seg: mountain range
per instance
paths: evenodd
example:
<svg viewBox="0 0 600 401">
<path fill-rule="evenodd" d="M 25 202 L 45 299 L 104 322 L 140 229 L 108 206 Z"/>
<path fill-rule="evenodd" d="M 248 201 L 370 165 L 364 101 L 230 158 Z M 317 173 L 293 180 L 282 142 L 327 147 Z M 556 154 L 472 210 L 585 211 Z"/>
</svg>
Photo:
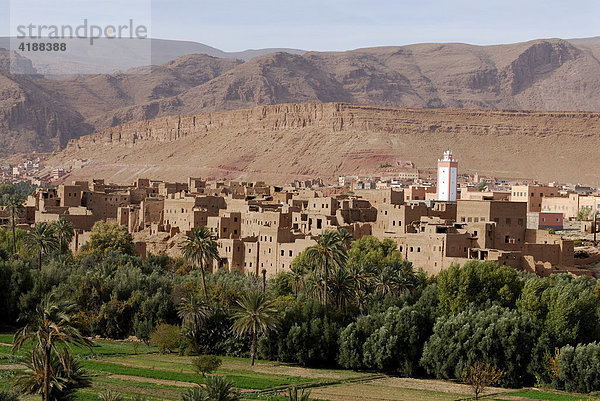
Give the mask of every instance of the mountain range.
<svg viewBox="0 0 600 401">
<path fill-rule="evenodd" d="M 479 46 L 460 44 L 427 44 L 359 49 L 345 52 L 316 52 L 264 50 L 250 51 L 238 55 L 226 54 L 200 44 L 160 41 L 152 45 L 162 50 L 152 57 L 163 62 L 157 65 L 133 67 L 125 71 L 59 79 L 45 75 L 31 59 L 0 50 L 0 157 L 19 152 L 48 152 L 67 145 L 68 140 L 130 122 L 147 120 L 165 116 L 193 114 L 285 103 L 307 103 L 340 102 L 376 106 L 442 109 L 536 110 L 541 111 L 600 111 L 600 38 L 571 40 L 547 39 L 507 45 Z M 8 60 L 12 57 L 18 67 L 23 74 L 9 73 Z M 190 51 L 213 54 L 181 54 Z"/>
</svg>

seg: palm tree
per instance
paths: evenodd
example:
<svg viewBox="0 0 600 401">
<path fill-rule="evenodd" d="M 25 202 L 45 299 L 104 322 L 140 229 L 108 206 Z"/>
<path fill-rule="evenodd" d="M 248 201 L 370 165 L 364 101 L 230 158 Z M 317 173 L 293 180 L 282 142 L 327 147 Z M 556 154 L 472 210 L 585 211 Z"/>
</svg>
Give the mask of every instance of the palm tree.
<svg viewBox="0 0 600 401">
<path fill-rule="evenodd" d="M 277 311 L 273 308 L 272 303 L 263 292 L 256 291 L 252 291 L 243 296 L 240 300 L 237 301 L 238 306 L 233 318 L 237 319 L 233 324 L 233 329 L 240 337 L 252 334 L 251 353 L 251 365 L 254 365 L 258 337 L 264 334 L 270 329 L 274 329 L 278 326 Z"/>
<path fill-rule="evenodd" d="M 13 245 L 13 254 L 17 254 L 16 241 L 16 218 L 23 209 L 22 201 L 18 197 L 14 196 L 8 200 L 4 209 L 8 210 L 11 216 L 11 222 Z"/>
<path fill-rule="evenodd" d="M 325 315 L 327 315 L 327 297 L 328 275 L 328 270 L 330 266 L 340 266 L 344 263 L 347 256 L 346 250 L 337 231 L 324 231 L 317 242 L 318 243 L 306 249 L 306 257 L 315 265 L 321 268 L 324 272 L 323 299 Z"/>
<path fill-rule="evenodd" d="M 364 297 L 368 292 L 369 285 L 371 276 L 367 269 L 363 266 L 356 263 L 354 263 L 348 266 L 348 273 L 350 277 L 352 284 L 353 295 L 357 302 L 359 307 L 362 311 Z"/>
<path fill-rule="evenodd" d="M 208 300 L 205 279 L 205 269 L 209 268 L 216 259 L 217 261 L 219 257 L 218 250 L 218 245 L 214 236 L 206 226 L 200 226 L 193 229 L 192 236 L 187 236 L 184 244 L 182 247 L 184 257 L 188 262 L 192 264 L 192 268 L 199 265 L 201 273 L 204 297 Z"/>
<path fill-rule="evenodd" d="M 399 286 L 400 285 L 398 272 L 390 265 L 385 265 L 374 277 L 374 283 L 376 291 L 384 295 L 396 293 Z"/>
<path fill-rule="evenodd" d="M 123 398 L 121 394 L 117 392 L 115 392 L 111 390 L 107 390 L 103 392 L 98 394 L 98 397 L 99 401 L 123 401 Z"/>
<path fill-rule="evenodd" d="M 196 294 L 192 293 L 182 299 L 180 304 L 177 307 L 177 312 L 178 316 L 182 321 L 182 326 L 189 326 L 195 329 L 199 329 L 204 323 L 210 313 L 209 309 L 201 299 Z"/>
<path fill-rule="evenodd" d="M 55 235 L 55 229 L 53 225 L 45 222 L 40 222 L 35 225 L 33 231 L 27 233 L 25 240 L 26 245 L 33 251 L 37 253 L 38 257 L 38 265 L 40 271 L 42 268 L 42 260 L 44 255 L 52 252 L 58 250 L 58 240 Z"/>
<path fill-rule="evenodd" d="M 343 267 L 337 267 L 333 272 L 330 281 L 330 286 L 329 286 L 335 305 L 339 308 L 345 308 L 347 301 L 352 299 L 354 294 L 353 287 L 353 279 L 348 270 Z"/>
<path fill-rule="evenodd" d="M 352 242 L 354 238 L 345 228 L 341 228 L 337 231 L 340 240 L 346 249 L 349 250 Z"/>
<path fill-rule="evenodd" d="M 233 386 L 233 382 L 224 377 L 218 376 L 213 376 L 208 378 L 207 378 L 204 389 L 199 387 L 189 390 L 182 395 L 182 401 L 240 401 L 240 396 Z"/>
<path fill-rule="evenodd" d="M 69 222 L 63 218 L 60 219 L 53 223 L 58 240 L 59 244 L 59 252 L 62 253 L 65 247 L 65 243 L 68 247 L 68 245 L 74 237 L 74 232 L 73 225 Z"/>
<path fill-rule="evenodd" d="M 197 339 L 197 334 L 206 321 L 210 314 L 210 310 L 200 298 L 200 297 L 193 293 L 182 299 L 180 304 L 177 307 L 177 312 L 178 316 L 182 321 L 182 326 L 183 332 L 193 340 L 196 347 L 198 346 Z"/>
<path fill-rule="evenodd" d="M 31 341 L 35 345 L 33 355 L 39 354 L 39 366 L 43 367 L 43 387 L 42 392 L 44 401 L 49 401 L 52 370 L 52 356 L 57 357 L 65 369 L 68 361 L 60 351 L 59 345 L 80 344 L 88 347 L 92 345 L 91 341 L 82 336 L 78 329 L 74 327 L 72 317 L 76 310 L 75 305 L 65 302 L 55 302 L 53 295 L 47 295 L 37 306 L 35 311 L 29 318 L 26 325 L 15 334 L 12 352 L 19 351 L 26 342 Z"/>
<path fill-rule="evenodd" d="M 292 387 L 289 391 L 289 401 L 310 401 L 310 397 L 311 391 L 309 390 L 302 389 L 301 393 L 298 392 L 298 388 L 296 387 Z"/>
<path fill-rule="evenodd" d="M 290 269 L 290 275 L 293 281 L 292 285 L 294 292 L 297 297 L 298 293 L 303 286 L 304 275 L 304 271 L 303 268 L 298 266 L 294 264 L 293 263 Z"/>
<path fill-rule="evenodd" d="M 323 274 L 320 272 L 314 270 L 307 273 L 303 278 L 303 287 L 305 294 L 309 297 L 313 299 L 323 299 L 322 291 L 324 286 Z"/>
<path fill-rule="evenodd" d="M 82 368 L 78 362 L 72 358 L 67 349 L 63 349 L 58 355 L 52 354 L 50 360 L 49 390 L 50 399 L 57 400 L 71 399 L 72 394 L 79 388 L 89 387 L 91 384 L 91 380 L 89 376 Z M 44 372 L 44 351 L 39 348 L 34 348 L 27 356 L 24 363 L 26 369 L 16 373 L 14 381 L 15 387 L 25 394 L 44 394 L 44 379 L 46 376 Z"/>
<path fill-rule="evenodd" d="M 189 390 L 182 394 L 182 401 L 210 401 L 206 392 L 203 388 L 199 387 L 195 387 L 195 388 Z"/>
<path fill-rule="evenodd" d="M 412 266 L 409 262 L 402 260 L 404 261 L 394 261 L 390 264 L 384 266 L 374 277 L 375 289 L 383 295 L 392 294 L 401 294 L 414 285 L 414 275 L 412 271 Z"/>
</svg>

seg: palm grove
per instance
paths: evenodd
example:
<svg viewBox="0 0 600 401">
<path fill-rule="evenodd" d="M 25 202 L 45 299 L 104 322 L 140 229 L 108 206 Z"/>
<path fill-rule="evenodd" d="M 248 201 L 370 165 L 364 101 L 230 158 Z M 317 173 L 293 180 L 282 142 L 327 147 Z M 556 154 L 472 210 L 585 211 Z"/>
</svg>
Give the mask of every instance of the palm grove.
<svg viewBox="0 0 600 401">
<path fill-rule="evenodd" d="M 487 262 L 474 261 L 442 271 L 437 277 L 428 277 L 402 258 L 393 242 L 368 236 L 355 241 L 344 230 L 324 232 L 317 243 L 293 260 L 291 271 L 278 274 L 264 285 L 259 277 L 221 270 L 211 272 L 211 267 L 218 258 L 218 245 L 208 229 L 197 227 L 182 245 L 183 258 L 176 259 L 154 254 L 145 259 L 135 256 L 131 236 L 123 226 L 100 222 L 94 226 L 90 241 L 75 255 L 67 248 L 73 234 L 68 222 L 39 223 L 29 232 L 18 230 L 0 230 L 0 313 L 4 330 L 16 332 L 14 350 L 31 343 L 23 364 L 28 368 L 12 377 L 20 392 L 41 395 L 45 401 L 70 399 L 78 388 L 89 385 L 89 379 L 69 351 L 71 344 L 90 346 L 89 338 L 95 336 L 118 339 L 133 335 L 165 352 L 178 352 L 183 355 L 225 355 L 269 359 L 316 367 L 336 367 L 373 370 L 393 375 L 465 380 L 466 374 L 478 366 L 489 366 L 497 375 L 499 385 L 510 387 L 543 384 L 574 391 L 588 392 L 600 390 L 600 344 L 595 343 L 599 336 L 600 284 L 595 278 L 560 275 L 542 278 Z M 190 390 L 185 399 L 209 399 L 206 391 L 225 391 L 236 399 L 228 380 L 212 376 L 208 387 Z"/>
</svg>

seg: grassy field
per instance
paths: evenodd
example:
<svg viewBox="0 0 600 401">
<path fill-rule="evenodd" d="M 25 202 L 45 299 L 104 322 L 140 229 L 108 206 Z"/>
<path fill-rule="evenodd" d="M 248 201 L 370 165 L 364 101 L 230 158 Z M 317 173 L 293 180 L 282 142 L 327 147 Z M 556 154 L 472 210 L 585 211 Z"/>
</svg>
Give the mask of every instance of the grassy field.
<svg viewBox="0 0 600 401">
<path fill-rule="evenodd" d="M 471 397 L 470 388 L 462 384 L 442 381 L 386 377 L 369 373 L 330 369 L 310 369 L 288 364 L 260 361 L 252 368 L 248 359 L 223 357 L 223 365 L 214 373 L 227 376 L 244 395 L 246 400 L 286 400 L 284 393 L 289 386 L 303 386 L 312 387 L 311 400 L 349 401 L 410 401 L 414 400 L 453 401 Z M 75 398 L 81 401 L 97 401 L 99 393 L 109 389 L 123 394 L 127 399 L 133 395 L 144 395 L 150 400 L 179 400 L 183 392 L 204 382 L 203 378 L 193 371 L 192 358 L 173 354 L 160 355 L 155 348 L 129 342 L 96 340 L 92 348 L 74 347 L 73 351 L 81 360 L 82 364 L 92 377 L 92 387 L 80 390 Z M 492 400 L 531 400 L 570 401 L 587 400 L 586 396 L 550 392 L 491 389 L 493 394 L 485 398 Z M 0 388 L 11 388 L 11 375 L 23 366 L 19 364 L 22 353 L 11 355 L 12 335 L 0 334 Z M 40 397 L 28 397 L 23 400 L 38 400 Z"/>
<path fill-rule="evenodd" d="M 499 397 L 495 399 L 500 400 L 513 400 L 517 399 L 534 400 L 557 401 L 578 401 L 582 400 L 585 401 L 589 399 L 597 400 L 598 398 L 580 394 L 571 394 L 560 392 L 543 391 L 533 390 L 526 390 L 522 391 L 512 392 L 506 395 L 509 397 Z"/>
</svg>

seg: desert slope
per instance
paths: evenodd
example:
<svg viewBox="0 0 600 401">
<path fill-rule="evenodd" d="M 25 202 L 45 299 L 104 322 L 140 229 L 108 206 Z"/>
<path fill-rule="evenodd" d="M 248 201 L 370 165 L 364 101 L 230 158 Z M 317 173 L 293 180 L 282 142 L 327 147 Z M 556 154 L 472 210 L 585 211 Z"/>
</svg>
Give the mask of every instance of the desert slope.
<svg viewBox="0 0 600 401">
<path fill-rule="evenodd" d="M 452 149 L 459 160 L 461 170 L 510 177 L 531 177 L 547 181 L 553 180 L 599 184 L 600 159 L 596 156 L 600 145 L 600 113 L 580 112 L 535 112 L 478 110 L 402 109 L 339 103 L 307 103 L 266 106 L 231 111 L 162 117 L 153 120 L 129 123 L 71 141 L 64 150 L 54 155 L 48 164 L 70 166 L 74 160 L 89 159 L 89 165 L 73 170 L 73 178 L 104 177 L 116 182 L 129 182 L 137 177 L 180 179 L 193 175 L 229 178 L 259 178 L 283 183 L 295 177 L 318 176 L 331 180 L 341 174 L 376 173 L 378 164 L 385 161 L 412 160 L 420 167 L 433 167 L 438 156 L 446 149 Z"/>
<path fill-rule="evenodd" d="M 596 56 L 599 48 L 595 39 L 570 42 L 558 38 L 516 44 L 493 46 L 477 46 L 462 44 L 424 44 L 396 47 L 367 48 L 344 52 L 311 52 L 300 54 L 280 52 L 258 56 L 250 60 L 211 57 L 203 54 L 189 55 L 158 66 L 137 68 L 127 73 L 103 74 L 63 80 L 44 79 L 38 76 L 13 75 L 1 70 L 4 82 L 0 88 L 0 142 L 8 145 L 0 149 L 0 157 L 19 151 L 51 151 L 56 145 L 64 145 L 65 140 L 130 122 L 183 114 L 193 114 L 287 103 L 340 102 L 392 107 L 465 109 L 566 110 L 600 111 L 600 62 Z M 19 115 L 35 115 L 35 124 L 29 124 L 27 137 L 23 135 L 22 122 L 15 118 L 15 98 L 28 98 L 20 104 Z"/>
</svg>

